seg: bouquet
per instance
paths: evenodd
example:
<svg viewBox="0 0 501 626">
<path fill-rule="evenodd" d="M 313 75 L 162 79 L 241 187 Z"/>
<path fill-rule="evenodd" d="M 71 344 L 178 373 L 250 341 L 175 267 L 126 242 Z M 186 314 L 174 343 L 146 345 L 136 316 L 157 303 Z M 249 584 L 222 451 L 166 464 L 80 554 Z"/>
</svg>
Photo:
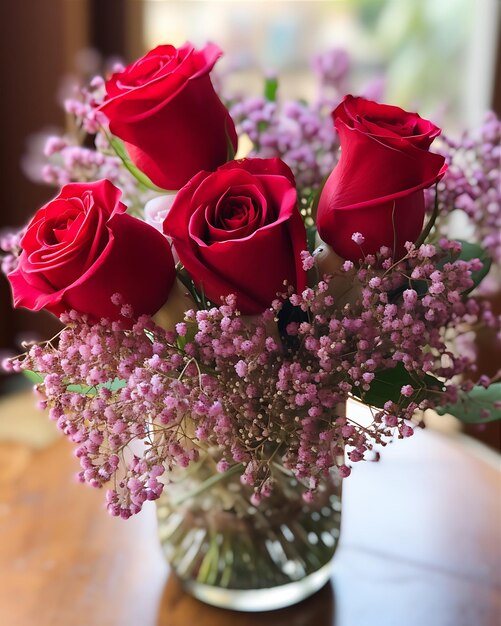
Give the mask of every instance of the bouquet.
<svg viewBox="0 0 501 626">
<path fill-rule="evenodd" d="M 124 519 L 139 512 L 145 502 L 171 496 L 169 515 L 188 499 L 202 502 L 208 490 L 218 488 L 222 512 L 236 512 L 240 525 L 251 507 L 255 523 L 288 500 L 287 515 L 317 523 L 327 503 L 340 507 L 328 480 L 347 477 L 358 462 L 375 456 L 392 439 L 411 437 L 427 408 L 477 422 L 501 418 L 501 378 L 476 374 L 474 358 L 457 346 L 483 324 L 500 331 L 499 321 L 475 291 L 494 261 L 499 261 L 499 120 L 489 116 L 478 139 L 444 140 L 435 152 L 432 145 L 442 131 L 433 123 L 398 107 L 339 93 L 347 69 L 339 50 L 315 62 L 324 88 L 314 103 L 278 101 L 276 78 L 267 78 L 262 98 L 217 95 L 210 75 L 221 51 L 212 43 L 199 50 L 187 43 L 183 47 L 160 46 L 105 79 L 98 77 L 66 104 L 77 134 L 48 138 L 44 179 L 62 186 L 54 199 L 39 210 L 22 232 L 4 241 L 4 264 L 12 289 L 14 306 L 52 312 L 65 326 L 50 342 L 28 346 L 26 354 L 6 362 L 5 368 L 32 376 L 42 406 L 76 447 L 81 481 L 106 490 L 107 511 Z M 170 553 L 180 574 L 205 584 L 242 588 L 229 565 L 246 549 L 243 569 L 256 561 L 254 587 L 285 583 L 282 577 L 271 583 L 248 548 L 235 549 L 213 535 L 186 566 L 187 547 Z M 463 210 L 476 221 L 477 241 L 458 241 L 447 236 L 446 218 L 453 209 Z M 330 560 L 339 531 L 326 540 L 322 528 L 323 551 L 302 557 L 302 575 L 307 575 Z M 365 424 L 347 416 L 346 401 L 352 397 L 371 408 L 371 423 Z M 291 581 L 302 577 L 281 538 L 280 548 L 287 556 L 271 555 Z M 239 134 L 253 142 L 250 152 L 235 159 Z M 197 508 L 198 519 L 213 506 L 204 502 Z M 181 477 L 187 477 L 195 491 L 187 492 Z M 195 469 L 203 467 L 203 478 L 194 483 Z"/>
</svg>

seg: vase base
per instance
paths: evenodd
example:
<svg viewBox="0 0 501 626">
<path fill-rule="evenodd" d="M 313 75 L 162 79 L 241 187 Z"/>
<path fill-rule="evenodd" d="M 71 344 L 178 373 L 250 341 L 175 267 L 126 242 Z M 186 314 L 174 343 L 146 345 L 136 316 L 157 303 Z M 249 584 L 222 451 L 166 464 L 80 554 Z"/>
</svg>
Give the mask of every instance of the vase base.
<svg viewBox="0 0 501 626">
<path fill-rule="evenodd" d="M 181 581 L 182 586 L 190 595 L 207 604 L 221 608 L 245 612 L 257 612 L 281 609 L 298 603 L 320 590 L 330 578 L 332 573 L 332 559 L 324 566 L 300 580 L 269 588 L 247 590 L 231 589 L 208 585 L 191 580 Z"/>
</svg>

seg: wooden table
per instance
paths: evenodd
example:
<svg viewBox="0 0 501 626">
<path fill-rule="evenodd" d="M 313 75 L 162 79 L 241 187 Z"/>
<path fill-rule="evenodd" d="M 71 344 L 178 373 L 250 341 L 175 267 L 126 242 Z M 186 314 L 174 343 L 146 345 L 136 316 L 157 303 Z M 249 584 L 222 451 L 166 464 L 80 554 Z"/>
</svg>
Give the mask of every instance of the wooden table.
<svg viewBox="0 0 501 626">
<path fill-rule="evenodd" d="M 103 507 L 103 493 L 74 483 L 73 476 L 78 467 L 69 445 L 56 434 L 44 415 L 34 412 L 31 396 L 21 396 L 16 402 L 9 400 L 0 402 L 0 626 L 470 626 L 498 626 L 501 622 L 501 493 L 499 456 L 460 434 L 450 437 L 430 431 L 419 431 L 413 438 L 386 448 L 382 462 L 360 464 L 345 483 L 342 537 L 330 585 L 300 605 L 272 613 L 240 614 L 208 607 L 186 595 L 169 575 L 157 544 L 153 505 L 128 522 L 109 517 Z"/>
</svg>

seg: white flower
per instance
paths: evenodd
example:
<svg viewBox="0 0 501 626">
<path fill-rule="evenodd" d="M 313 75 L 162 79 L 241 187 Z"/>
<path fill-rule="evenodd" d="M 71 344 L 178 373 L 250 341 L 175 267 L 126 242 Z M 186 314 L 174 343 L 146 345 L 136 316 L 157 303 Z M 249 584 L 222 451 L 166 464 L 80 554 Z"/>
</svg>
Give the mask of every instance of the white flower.
<svg viewBox="0 0 501 626">
<path fill-rule="evenodd" d="M 171 208 L 177 195 L 175 194 L 168 194 L 166 195 L 158 196 L 148 201 L 144 208 L 145 221 L 152 226 L 161 232 L 163 232 L 163 223 L 167 214 Z"/>
<path fill-rule="evenodd" d="M 163 223 L 175 200 L 177 194 L 173 193 L 155 197 L 147 202 L 144 207 L 144 221 L 158 230 L 163 233 Z M 179 261 L 179 258 L 172 243 L 172 238 L 166 237 L 171 245 L 172 252 L 175 264 Z"/>
</svg>

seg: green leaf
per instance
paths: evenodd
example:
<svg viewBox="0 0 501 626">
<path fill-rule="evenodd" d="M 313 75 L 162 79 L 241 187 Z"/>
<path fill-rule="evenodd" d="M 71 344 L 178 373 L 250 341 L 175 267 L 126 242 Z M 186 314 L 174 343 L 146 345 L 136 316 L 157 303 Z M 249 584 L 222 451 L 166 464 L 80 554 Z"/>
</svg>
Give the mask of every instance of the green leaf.
<svg viewBox="0 0 501 626">
<path fill-rule="evenodd" d="M 147 329 L 146 328 L 144 332 L 150 343 L 154 343 L 155 339 L 155 337 L 154 333 Z"/>
<path fill-rule="evenodd" d="M 65 390 L 69 392 L 92 396 L 97 394 L 100 388 L 104 387 L 109 389 L 112 391 L 116 391 L 126 386 L 127 382 L 122 379 L 116 378 L 112 381 L 111 381 L 93 386 L 74 384 L 68 384 Z M 30 370 L 23 370 L 22 374 L 34 384 L 42 384 L 46 375 L 44 374 Z"/>
<path fill-rule="evenodd" d="M 461 244 L 462 248 L 460 253 L 454 253 L 450 252 L 442 259 L 437 264 L 437 269 L 442 270 L 447 263 L 453 263 L 459 260 L 468 261 L 477 258 L 481 261 L 483 265 L 481 269 L 471 273 L 473 283 L 472 287 L 463 292 L 464 296 L 468 294 L 476 288 L 482 281 L 488 273 L 492 264 L 492 260 L 487 253 L 479 244 L 467 242 L 463 240 L 456 240 Z M 394 302 L 402 295 L 403 291 L 409 287 L 415 289 L 420 298 L 428 293 L 428 282 L 420 280 L 416 281 L 412 280 L 409 285 L 404 285 L 394 290 L 389 294 L 390 302 Z"/>
<path fill-rule="evenodd" d="M 184 352 L 187 343 L 191 343 L 195 336 L 198 331 L 198 325 L 196 322 L 192 322 L 186 321 L 186 333 L 184 336 L 178 335 L 176 338 L 176 345 L 178 349 Z"/>
<path fill-rule="evenodd" d="M 106 388 L 112 391 L 116 391 L 126 386 L 127 382 L 122 379 L 116 378 L 112 381 L 92 386 L 73 384 L 67 385 L 66 391 L 80 394 L 85 395 L 97 395 L 100 388 Z"/>
<path fill-rule="evenodd" d="M 44 380 L 44 375 L 43 375 L 38 372 L 37 372 L 30 370 L 22 370 L 22 374 L 35 385 L 37 385 L 43 382 Z"/>
<path fill-rule="evenodd" d="M 176 343 L 177 347 L 181 350 L 184 350 L 186 343 L 186 337 L 184 336 L 178 336 L 176 339 Z"/>
<path fill-rule="evenodd" d="M 490 385 L 487 389 L 481 386 L 475 386 L 469 393 L 463 392 L 456 404 L 438 408 L 435 411 L 440 415 L 451 414 L 461 421 L 466 423 L 477 424 L 485 423 L 501 419 L 501 407 L 496 408 L 493 403 L 501 400 L 501 382 Z M 480 414 L 483 409 L 490 410 L 490 415 L 486 417 L 481 417 Z"/>
<path fill-rule="evenodd" d="M 177 272 L 177 276 L 180 281 L 188 291 L 192 297 L 198 309 L 205 309 L 206 307 L 205 296 L 204 298 L 203 290 L 199 292 L 190 276 L 184 267 L 180 267 Z"/>
<path fill-rule="evenodd" d="M 405 290 L 410 288 L 415 290 L 419 298 L 424 297 L 428 292 L 428 283 L 424 280 L 412 280 L 406 283 L 397 288 L 392 290 L 393 291 L 388 292 L 389 302 L 393 303 L 401 299 L 402 295 Z"/>
<path fill-rule="evenodd" d="M 462 244 L 462 249 L 456 260 L 470 261 L 475 258 L 477 258 L 482 262 L 483 266 L 480 270 L 471 273 L 471 277 L 475 285 L 463 293 L 469 293 L 479 285 L 489 272 L 492 264 L 492 260 L 487 253 L 479 244 L 467 242 L 462 240 L 457 240 Z"/>
<path fill-rule="evenodd" d="M 366 404 L 379 408 L 383 408 L 385 403 L 390 400 L 396 403 L 406 406 L 412 402 L 419 402 L 427 397 L 427 391 L 432 390 L 443 390 L 443 384 L 436 378 L 428 374 L 420 375 L 416 374 L 412 375 L 407 371 L 402 363 L 398 363 L 395 368 L 382 370 L 375 372 L 375 377 L 371 383 L 369 391 L 363 391 L 355 386 L 351 392 Z M 410 385 L 415 389 L 415 393 L 410 397 L 404 397 L 401 393 L 401 388 L 405 385 Z"/>
<path fill-rule="evenodd" d="M 277 77 L 271 77 L 265 79 L 264 90 L 264 98 L 270 102 L 275 102 L 277 98 L 278 82 Z"/>
<path fill-rule="evenodd" d="M 162 193 L 165 193 L 173 190 L 166 190 L 157 186 L 138 168 L 134 165 L 130 159 L 123 142 L 117 137 L 107 134 L 107 137 L 110 145 L 121 160 L 126 169 L 130 172 L 143 187 Z"/>
<path fill-rule="evenodd" d="M 312 254 L 316 247 L 315 240 L 316 242 L 317 229 L 315 225 L 306 228 L 307 241 L 308 249 Z"/>
</svg>

